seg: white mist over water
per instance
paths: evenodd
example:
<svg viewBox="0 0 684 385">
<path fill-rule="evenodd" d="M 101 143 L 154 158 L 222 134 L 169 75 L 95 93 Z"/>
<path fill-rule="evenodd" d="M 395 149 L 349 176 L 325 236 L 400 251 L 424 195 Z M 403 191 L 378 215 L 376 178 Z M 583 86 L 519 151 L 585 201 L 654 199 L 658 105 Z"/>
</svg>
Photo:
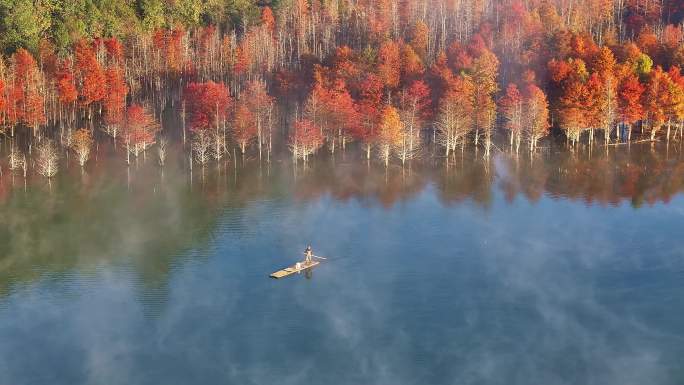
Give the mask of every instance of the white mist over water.
<svg viewBox="0 0 684 385">
<path fill-rule="evenodd" d="M 546 194 L 533 201 L 519 196 L 511 200 L 505 193 L 516 168 L 498 160 L 487 174 L 465 167 L 453 170 L 453 180 L 439 179 L 416 188 L 396 170 L 386 177 L 360 177 L 367 166 L 336 165 L 328 191 L 309 182 L 318 170 L 303 171 L 295 182 L 289 170 L 272 169 L 266 178 L 244 172 L 238 179 L 210 174 L 190 192 L 183 175 L 167 172 L 166 183 L 159 188 L 104 182 L 83 201 L 79 192 L 58 183 L 52 193 L 28 191 L 4 206 L 12 224 L 3 230 L 10 242 L 4 248 L 0 313 L 0 384 L 318 384 L 608 384 L 679 384 L 684 378 L 679 360 L 684 352 L 683 247 L 677 236 L 684 212 L 684 198 L 677 194 L 670 202 L 642 206 L 590 204 Z M 301 275 L 275 281 L 268 274 L 297 260 L 308 242 L 318 254 L 330 257 L 308 279 Z M 50 197 L 50 219 L 41 226 L 21 216 Z M 44 246 L 23 250 L 33 237 L 41 237 Z"/>
</svg>

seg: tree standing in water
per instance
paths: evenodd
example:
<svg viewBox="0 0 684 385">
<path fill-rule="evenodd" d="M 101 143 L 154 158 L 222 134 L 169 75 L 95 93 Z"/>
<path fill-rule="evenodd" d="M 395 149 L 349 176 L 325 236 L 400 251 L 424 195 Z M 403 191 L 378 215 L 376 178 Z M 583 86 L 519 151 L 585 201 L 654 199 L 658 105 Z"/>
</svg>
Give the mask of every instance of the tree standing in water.
<svg viewBox="0 0 684 385">
<path fill-rule="evenodd" d="M 93 113 L 94 105 L 104 99 L 107 91 L 106 84 L 106 77 L 101 65 L 97 59 L 96 53 L 91 43 L 85 39 L 81 39 L 76 44 L 74 50 L 75 60 L 78 82 L 80 84 L 79 95 L 80 105 L 87 109 L 87 118 L 92 122 L 94 117 Z"/>
<path fill-rule="evenodd" d="M 58 99 L 60 103 L 59 110 L 59 120 L 65 120 L 69 128 L 75 119 L 76 103 L 78 96 L 78 91 L 76 86 L 72 59 L 64 59 L 58 63 L 58 66 L 56 74 L 56 84 Z"/>
<path fill-rule="evenodd" d="M 498 90 L 497 81 L 499 62 L 495 54 L 486 48 L 482 48 L 482 53 L 473 62 L 472 76 L 474 88 L 473 93 L 475 136 L 475 143 L 477 147 L 480 131 L 483 131 L 485 138 L 485 155 L 489 156 L 492 143 L 492 133 L 496 119 L 496 104 L 494 101 L 494 95 Z"/>
<path fill-rule="evenodd" d="M 366 156 L 366 160 L 369 161 L 371 157 L 371 150 L 376 143 L 379 120 L 380 120 L 380 108 L 382 104 L 382 92 L 383 86 L 378 76 L 371 74 L 367 74 L 360 84 L 360 100 L 358 104 L 359 118 L 354 125 L 351 126 L 352 131 L 351 133 L 353 137 L 361 141 Z"/>
<path fill-rule="evenodd" d="M 82 168 L 87 161 L 88 161 L 93 143 L 93 138 L 90 130 L 84 129 L 79 129 L 72 134 L 71 143 L 71 147 L 76 154 L 78 159 L 79 164 Z"/>
<path fill-rule="evenodd" d="M 460 144 L 463 151 L 468 133 L 471 129 L 473 122 L 473 98 L 474 88 L 472 80 L 468 75 L 455 77 L 440 102 L 439 110 L 436 123 L 437 129 L 437 144 L 445 148 L 445 156 L 447 157 L 455 150 L 457 145 Z"/>
<path fill-rule="evenodd" d="M 623 81 L 618 96 L 618 109 L 619 117 L 622 123 L 627 126 L 627 142 L 631 141 L 632 126 L 644 118 L 644 110 L 642 102 L 642 96 L 645 92 L 645 88 L 640 82 L 637 76 L 633 74 L 629 74 Z"/>
<path fill-rule="evenodd" d="M 104 131 L 116 141 L 120 131 L 120 127 L 124 120 L 126 107 L 126 99 L 128 92 L 128 88 L 125 81 L 123 70 L 117 66 L 113 66 L 107 69 L 105 74 L 106 80 L 107 93 L 103 100 L 104 114 Z"/>
<path fill-rule="evenodd" d="M 510 147 L 512 152 L 515 143 L 516 154 L 518 152 L 520 145 L 523 128 L 523 98 L 516 84 L 509 84 L 503 97 L 500 102 L 501 108 L 501 113 L 504 119 L 505 123 L 504 127 L 508 130 L 509 134 Z"/>
<path fill-rule="evenodd" d="M 238 145 L 241 155 L 244 155 L 248 146 L 257 136 L 257 128 L 255 124 L 255 118 L 252 112 L 244 102 L 238 102 L 238 104 L 233 118 L 232 131 L 233 138 Z"/>
<path fill-rule="evenodd" d="M 167 156 L 167 154 L 168 140 L 164 137 L 162 137 L 158 142 L 158 152 L 157 150 L 159 165 L 162 167 L 164 167 Z"/>
<path fill-rule="evenodd" d="M 296 122 L 294 126 L 294 130 L 290 136 L 288 143 L 289 148 L 293 155 L 293 159 L 296 163 L 297 159 L 301 159 L 306 163 L 311 155 L 316 153 L 323 146 L 323 138 L 318 127 L 317 128 L 311 120 L 303 119 Z"/>
<path fill-rule="evenodd" d="M 137 158 L 141 153 L 145 154 L 145 150 L 149 147 L 154 144 L 156 134 L 159 129 L 159 126 L 155 119 L 153 114 L 146 108 L 140 105 L 134 104 L 127 108 L 126 116 L 122 134 L 120 137 L 126 149 L 127 155 L 126 161 L 130 165 L 130 154 Z"/>
<path fill-rule="evenodd" d="M 377 142 L 377 146 L 380 159 L 384 162 L 385 167 L 389 167 L 389 162 L 393 151 L 396 147 L 401 145 L 403 137 L 403 125 L 398 112 L 394 107 L 388 105 L 383 110 L 378 128 Z"/>
<path fill-rule="evenodd" d="M 271 143 L 271 120 L 274 107 L 274 99 L 267 93 L 265 81 L 260 80 L 253 80 L 248 83 L 246 90 L 242 93 L 241 100 L 245 102 L 246 108 L 250 109 L 251 118 L 255 120 L 256 132 L 258 146 L 259 158 L 262 159 L 262 146 L 266 143 L 268 153 L 270 159 Z"/>
<path fill-rule="evenodd" d="M 429 114 L 429 108 L 430 100 L 429 96 L 430 90 L 426 83 L 420 80 L 414 81 L 406 91 L 402 93 L 400 114 L 402 119 L 404 131 L 402 138 L 402 144 L 397 147 L 396 151 L 403 164 L 417 156 L 421 145 L 421 130 L 423 122 Z"/>
<path fill-rule="evenodd" d="M 190 121 L 191 129 L 196 136 L 203 130 L 203 136 L 200 141 L 204 143 L 210 136 L 213 140 L 212 153 L 215 159 L 220 160 L 227 150 L 226 141 L 226 122 L 229 118 L 231 108 L 233 101 L 226 86 L 222 83 L 218 83 L 210 81 L 203 83 L 190 83 L 185 90 L 184 95 L 188 111 L 190 115 Z"/>
<path fill-rule="evenodd" d="M 46 140 L 38 148 L 38 156 L 36 162 L 37 170 L 39 174 L 47 178 L 51 178 L 57 175 L 59 163 L 58 165 L 59 156 L 56 148 L 52 141 Z"/>
<path fill-rule="evenodd" d="M 529 84 L 526 90 L 526 96 L 524 104 L 524 130 L 529 146 L 531 152 L 535 150 L 540 139 L 548 135 L 550 126 L 549 121 L 549 117 L 548 102 L 546 96 L 542 90 L 534 84 Z"/>
<path fill-rule="evenodd" d="M 41 125 L 46 123 L 46 119 L 44 111 L 43 100 L 40 87 L 43 81 L 41 73 L 33 56 L 26 49 L 20 49 L 12 56 L 12 62 L 14 74 L 13 85 L 10 90 L 5 108 L 7 109 L 6 118 L 10 126 L 12 126 L 11 136 L 14 136 L 14 125 L 20 124 L 32 129 L 33 137 L 40 139 L 39 134 L 39 129 Z"/>
</svg>

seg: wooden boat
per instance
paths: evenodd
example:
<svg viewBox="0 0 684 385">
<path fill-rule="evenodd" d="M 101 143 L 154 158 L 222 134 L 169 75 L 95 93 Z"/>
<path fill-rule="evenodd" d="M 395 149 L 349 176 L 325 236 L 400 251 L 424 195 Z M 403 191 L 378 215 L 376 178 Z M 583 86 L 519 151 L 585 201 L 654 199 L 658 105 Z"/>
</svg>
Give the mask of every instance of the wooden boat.
<svg viewBox="0 0 684 385">
<path fill-rule="evenodd" d="M 308 262 L 304 261 L 298 263 L 294 265 L 275 272 L 269 275 L 271 278 L 280 279 L 296 273 L 299 273 L 305 270 L 318 266 L 321 263 L 318 261 L 313 261 Z"/>
</svg>

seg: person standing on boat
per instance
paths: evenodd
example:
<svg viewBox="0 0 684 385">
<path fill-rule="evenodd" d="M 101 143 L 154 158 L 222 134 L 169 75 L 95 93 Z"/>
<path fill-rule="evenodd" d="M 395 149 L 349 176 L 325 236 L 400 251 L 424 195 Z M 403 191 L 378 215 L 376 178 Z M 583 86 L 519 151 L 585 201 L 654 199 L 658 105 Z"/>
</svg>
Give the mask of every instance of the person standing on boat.
<svg viewBox="0 0 684 385">
<path fill-rule="evenodd" d="M 304 252 L 305 258 L 305 263 L 308 264 L 312 262 L 313 254 L 312 249 L 310 245 L 308 245 Z"/>
</svg>

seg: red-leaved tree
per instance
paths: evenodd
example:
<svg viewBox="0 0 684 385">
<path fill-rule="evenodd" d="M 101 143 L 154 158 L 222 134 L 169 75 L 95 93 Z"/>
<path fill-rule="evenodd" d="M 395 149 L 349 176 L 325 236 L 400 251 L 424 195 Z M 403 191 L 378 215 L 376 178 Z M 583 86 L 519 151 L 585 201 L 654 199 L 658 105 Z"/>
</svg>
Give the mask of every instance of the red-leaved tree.
<svg viewBox="0 0 684 385">
<path fill-rule="evenodd" d="M 95 51 L 90 43 L 83 39 L 77 42 L 74 49 L 75 55 L 75 61 L 78 78 L 80 85 L 80 101 L 81 105 L 88 108 L 88 116 L 92 120 L 92 114 L 93 104 L 102 101 L 106 94 L 106 78 L 105 73 L 97 59 Z"/>
<path fill-rule="evenodd" d="M 73 110 L 74 104 L 78 97 L 78 91 L 76 87 L 76 82 L 74 74 L 73 65 L 72 61 L 70 59 L 66 59 L 59 62 L 56 74 L 56 86 L 59 100 L 62 106 L 70 110 Z"/>
<path fill-rule="evenodd" d="M 509 131 L 510 145 L 512 150 L 515 140 L 516 146 L 516 152 L 519 149 L 523 127 L 523 101 L 522 96 L 516 84 L 510 83 L 507 88 L 505 94 L 500 101 L 501 113 L 505 122 L 505 128 Z"/>
<path fill-rule="evenodd" d="M 184 94 L 188 111 L 190 115 L 190 124 L 193 131 L 209 129 L 217 129 L 223 125 L 228 118 L 230 109 L 232 105 L 232 99 L 226 86 L 222 83 L 218 83 L 211 81 L 203 83 L 190 83 L 187 87 Z"/>
<path fill-rule="evenodd" d="M 220 160 L 227 150 L 226 141 L 226 123 L 229 117 L 233 101 L 225 84 L 211 81 L 203 83 L 190 83 L 187 87 L 184 95 L 191 119 L 190 118 L 191 129 L 199 139 L 204 142 L 208 136 L 213 139 L 212 153 L 215 159 Z"/>
<path fill-rule="evenodd" d="M 247 83 L 246 89 L 242 94 L 239 102 L 245 105 L 250 111 L 252 116 L 255 120 L 256 131 L 259 156 L 260 160 L 262 156 L 262 147 L 265 143 L 270 157 L 272 142 L 272 128 L 273 118 L 274 98 L 269 95 L 267 91 L 265 82 L 261 80 L 253 80 Z"/>
<path fill-rule="evenodd" d="M 14 76 L 14 81 L 8 99 L 7 112 L 8 122 L 13 126 L 17 124 L 22 124 L 33 129 L 33 135 L 37 136 L 39 132 L 39 127 L 46 122 L 44 110 L 44 100 L 42 94 L 42 75 L 37 66 L 37 62 L 31 54 L 24 49 L 19 49 L 12 57 Z"/>
<path fill-rule="evenodd" d="M 124 118 L 124 113 L 128 91 L 123 72 L 118 66 L 112 66 L 106 70 L 106 80 L 107 94 L 103 101 L 103 105 L 105 110 L 104 120 L 105 124 L 105 131 L 116 140 L 119 128 Z"/>
<path fill-rule="evenodd" d="M 644 94 L 645 88 L 641 83 L 635 74 L 629 74 L 623 81 L 619 90 L 618 97 L 618 105 L 619 119 L 627 126 L 628 134 L 628 141 L 631 141 L 631 132 L 633 125 L 644 117 L 644 110 L 642 102 L 642 95 Z"/>
<path fill-rule="evenodd" d="M 137 158 L 140 153 L 144 153 L 146 149 L 155 143 L 155 138 L 156 134 L 159 129 L 159 125 L 155 119 L 154 115 L 146 108 L 137 104 L 130 105 L 126 112 L 123 128 L 120 138 L 127 151 L 127 162 L 131 163 L 129 155 L 132 154 Z"/>
<path fill-rule="evenodd" d="M 255 139 L 257 133 L 254 116 L 250 109 L 244 103 L 239 103 L 234 114 L 232 127 L 233 137 L 237 144 L 242 154 L 245 154 L 247 146 Z"/>
<path fill-rule="evenodd" d="M 293 160 L 301 159 L 307 162 L 309 156 L 316 153 L 320 149 L 323 144 L 324 139 L 319 128 L 310 120 L 306 119 L 303 119 L 296 122 L 294 126 L 294 130 L 290 135 L 288 144 L 293 156 Z"/>
</svg>

